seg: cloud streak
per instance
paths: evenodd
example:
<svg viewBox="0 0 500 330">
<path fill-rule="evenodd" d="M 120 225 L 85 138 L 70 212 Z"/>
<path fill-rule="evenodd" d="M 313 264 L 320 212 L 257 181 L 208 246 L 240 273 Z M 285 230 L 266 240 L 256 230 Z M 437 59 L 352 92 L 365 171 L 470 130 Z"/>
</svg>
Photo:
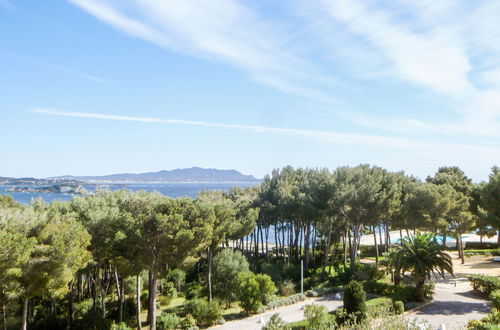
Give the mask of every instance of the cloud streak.
<svg viewBox="0 0 500 330">
<path fill-rule="evenodd" d="M 76 77 L 101 83 L 109 83 L 109 81 L 103 78 L 98 76 L 85 73 L 72 69 L 61 66 L 43 62 L 31 57 L 23 55 L 2 50 L 0 50 L 0 54 L 18 59 L 24 61 L 33 63 L 55 70 L 67 73 L 72 75 Z"/>
<path fill-rule="evenodd" d="M 272 22 L 269 22 L 257 12 L 235 0 L 215 0 L 208 2 L 204 0 L 179 1 L 175 0 L 126 0 L 119 2 L 107 0 L 67 0 L 104 22 L 125 33 L 173 51 L 205 59 L 227 63 L 245 72 L 256 81 L 283 92 L 327 103 L 337 103 L 336 99 L 325 89 L 316 69 L 312 63 L 290 50 L 289 35 L 293 34 L 285 24 L 278 26 Z M 336 80 L 332 77 L 327 77 L 331 84 Z"/>
<path fill-rule="evenodd" d="M 329 130 L 315 130 L 273 127 L 254 125 L 215 123 L 200 121 L 194 121 L 179 119 L 168 119 L 145 117 L 127 116 L 96 113 L 62 111 L 64 110 L 45 108 L 36 108 L 31 110 L 34 113 L 52 116 L 83 118 L 103 120 L 177 125 L 219 128 L 250 132 L 260 134 L 264 133 L 268 134 L 281 135 L 308 139 L 320 142 L 332 142 L 359 145 L 368 145 L 385 148 L 425 150 L 430 151 L 434 150 L 440 152 L 467 153 L 475 152 L 488 153 L 495 153 L 500 154 L 500 146 L 496 145 L 475 145 L 448 143 L 443 143 L 435 141 L 415 141 L 407 139 L 388 137 L 373 135 L 346 133 Z"/>
</svg>

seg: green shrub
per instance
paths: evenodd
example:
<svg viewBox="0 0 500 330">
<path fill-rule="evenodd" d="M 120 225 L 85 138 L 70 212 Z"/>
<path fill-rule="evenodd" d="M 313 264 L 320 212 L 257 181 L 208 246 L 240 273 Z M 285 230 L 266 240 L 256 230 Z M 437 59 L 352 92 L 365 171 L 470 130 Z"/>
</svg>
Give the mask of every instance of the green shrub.
<svg viewBox="0 0 500 330">
<path fill-rule="evenodd" d="M 334 318 L 328 311 L 327 307 L 322 305 L 306 305 L 304 311 L 304 315 L 308 323 L 308 329 L 331 329 L 335 328 L 336 324 Z"/>
<path fill-rule="evenodd" d="M 284 330 L 289 329 L 289 328 L 286 323 L 282 320 L 278 313 L 275 314 L 274 313 L 265 325 L 264 325 L 262 329 L 265 330 Z"/>
<path fill-rule="evenodd" d="M 174 283 L 172 282 L 166 282 L 163 287 L 162 294 L 162 295 L 167 296 L 171 298 L 176 298 L 177 296 L 177 290 Z"/>
<path fill-rule="evenodd" d="M 279 284 L 279 290 L 281 295 L 284 296 L 289 296 L 293 294 L 295 294 L 295 286 L 294 282 L 288 279 L 283 281 Z"/>
<path fill-rule="evenodd" d="M 248 313 L 255 313 L 264 305 L 270 302 L 271 297 L 277 290 L 274 284 L 269 276 L 264 274 L 255 274 L 251 272 L 243 272 L 238 275 L 239 281 L 239 298 L 241 302 L 241 307 Z"/>
<path fill-rule="evenodd" d="M 388 283 L 383 282 L 379 282 L 371 280 L 370 280 L 363 283 L 363 286 L 366 292 L 381 295 L 386 295 L 390 294 L 390 292 L 392 285 Z"/>
<path fill-rule="evenodd" d="M 307 295 L 299 293 L 297 294 L 291 295 L 285 298 L 278 299 L 271 302 L 264 306 L 259 309 L 259 312 L 263 312 L 263 311 L 271 309 L 289 305 L 294 304 L 298 302 L 303 301 L 307 299 Z"/>
<path fill-rule="evenodd" d="M 196 326 L 196 321 L 194 317 L 190 314 L 188 313 L 182 320 L 180 324 L 180 327 L 183 329 L 188 329 L 192 328 Z"/>
<path fill-rule="evenodd" d="M 181 289 L 181 287 L 185 282 L 186 276 L 186 272 L 180 269 L 174 269 L 169 272 L 168 277 L 175 285 L 176 286 L 178 291 L 182 290 Z"/>
<path fill-rule="evenodd" d="M 75 318 L 81 318 L 88 314 L 92 309 L 93 305 L 93 300 L 91 299 L 86 299 L 76 303 L 73 306 L 74 314 Z"/>
<path fill-rule="evenodd" d="M 114 323 L 113 323 L 111 327 L 111 330 L 133 330 L 133 328 L 129 327 L 126 323 L 122 322 L 118 324 Z"/>
<path fill-rule="evenodd" d="M 500 309 L 500 289 L 498 289 L 496 290 L 491 292 L 489 296 L 489 297 L 492 302 L 492 308 Z"/>
<path fill-rule="evenodd" d="M 500 279 L 499 277 L 479 275 L 472 275 L 468 277 L 469 280 L 472 284 L 474 290 L 488 295 L 495 290 L 500 289 Z"/>
<path fill-rule="evenodd" d="M 500 248 L 500 244 L 496 243 L 482 242 L 466 242 L 465 247 L 465 249 L 495 249 Z"/>
<path fill-rule="evenodd" d="M 395 301 L 401 301 L 405 304 L 417 300 L 417 295 L 416 288 L 413 286 L 401 285 L 392 285 L 390 291 L 390 297 Z"/>
<path fill-rule="evenodd" d="M 213 274 L 212 278 L 213 288 L 213 294 L 217 297 L 229 304 L 237 299 L 238 283 L 238 274 L 241 272 L 249 271 L 249 264 L 245 256 L 239 251 L 227 248 L 222 250 L 214 257 L 213 264 Z"/>
<path fill-rule="evenodd" d="M 200 298 L 202 295 L 204 288 L 199 282 L 192 282 L 188 287 L 186 290 L 186 298 L 190 300 L 198 298 Z"/>
<path fill-rule="evenodd" d="M 192 315 L 196 321 L 196 325 L 203 327 L 208 327 L 213 325 L 217 323 L 217 321 L 221 319 L 222 315 L 222 311 L 219 304 L 216 300 L 209 302 L 204 299 L 196 299 L 189 302 L 187 306 L 186 311 Z"/>
<path fill-rule="evenodd" d="M 357 266 L 356 273 L 356 277 L 358 277 L 360 281 L 367 280 L 373 281 L 377 281 L 382 279 L 386 276 L 383 270 L 379 269 L 374 265 L 368 264 L 358 264 Z"/>
<path fill-rule="evenodd" d="M 393 303 L 392 299 L 384 297 L 372 299 L 366 303 L 367 309 L 367 316 L 370 318 L 377 318 L 394 314 Z"/>
<path fill-rule="evenodd" d="M 178 328 L 181 322 L 181 318 L 176 315 L 177 314 L 169 313 L 162 313 L 157 317 L 156 326 L 158 330 L 163 330 L 174 329 Z"/>
<path fill-rule="evenodd" d="M 498 248 L 494 250 L 490 253 L 494 256 L 500 256 L 500 248 Z"/>
<path fill-rule="evenodd" d="M 361 283 L 355 281 L 351 281 L 344 288 L 344 293 L 343 300 L 344 308 L 346 312 L 350 317 L 354 316 L 357 320 L 361 320 L 366 319 L 367 315 L 366 299 L 366 294 Z"/>
<path fill-rule="evenodd" d="M 404 308 L 404 304 L 403 302 L 398 300 L 399 301 L 394 301 L 393 306 L 394 311 L 396 315 L 400 315 L 404 313 L 405 309 Z"/>
<path fill-rule="evenodd" d="M 102 317 L 102 311 L 98 309 L 94 310 L 91 310 L 85 315 L 82 318 L 74 320 L 73 327 L 78 330 L 95 329 L 110 329 L 114 321 Z"/>
<path fill-rule="evenodd" d="M 161 295 L 157 297 L 157 303 L 161 306 L 165 307 L 169 305 L 171 303 L 172 299 L 171 297 L 163 295 Z"/>
<path fill-rule="evenodd" d="M 470 330 L 500 330 L 500 310 L 493 308 L 491 312 L 485 317 L 479 320 L 472 320 L 468 322 L 467 329 Z"/>
</svg>

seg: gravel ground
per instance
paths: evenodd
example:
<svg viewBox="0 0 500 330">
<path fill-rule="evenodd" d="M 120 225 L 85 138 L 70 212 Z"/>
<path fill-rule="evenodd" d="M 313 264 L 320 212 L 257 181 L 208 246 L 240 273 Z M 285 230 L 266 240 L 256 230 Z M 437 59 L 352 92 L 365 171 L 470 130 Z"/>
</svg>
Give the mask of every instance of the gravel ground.
<svg viewBox="0 0 500 330">
<path fill-rule="evenodd" d="M 451 278 L 437 282 L 433 302 L 413 312 L 406 314 L 406 318 L 415 318 L 427 321 L 433 329 L 437 329 L 438 325 L 444 324 L 447 330 L 464 329 L 469 320 L 479 319 L 489 312 L 490 308 L 490 303 L 482 296 L 473 291 L 468 280 L 464 277 Z"/>
<path fill-rule="evenodd" d="M 213 329 L 236 330 L 256 330 L 261 329 L 264 324 L 268 321 L 273 314 L 278 313 L 285 322 L 296 322 L 304 319 L 303 311 L 303 307 L 308 304 L 312 304 L 325 305 L 330 311 L 342 306 L 342 300 L 335 300 L 333 295 L 330 296 L 311 298 L 293 305 L 286 306 L 247 318 L 239 320 L 226 322 L 224 325 L 213 327 Z"/>
</svg>

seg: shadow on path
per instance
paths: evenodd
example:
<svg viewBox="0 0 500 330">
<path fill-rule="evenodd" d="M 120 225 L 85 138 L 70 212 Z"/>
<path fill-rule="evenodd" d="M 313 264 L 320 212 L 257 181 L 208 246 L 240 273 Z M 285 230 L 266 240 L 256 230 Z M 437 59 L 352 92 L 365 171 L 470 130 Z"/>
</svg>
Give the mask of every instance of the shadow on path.
<svg viewBox="0 0 500 330">
<path fill-rule="evenodd" d="M 482 313 L 488 313 L 490 308 L 488 303 L 484 302 L 475 302 L 453 301 L 438 301 L 430 304 L 415 312 L 416 315 L 462 315 L 475 312 Z"/>
</svg>

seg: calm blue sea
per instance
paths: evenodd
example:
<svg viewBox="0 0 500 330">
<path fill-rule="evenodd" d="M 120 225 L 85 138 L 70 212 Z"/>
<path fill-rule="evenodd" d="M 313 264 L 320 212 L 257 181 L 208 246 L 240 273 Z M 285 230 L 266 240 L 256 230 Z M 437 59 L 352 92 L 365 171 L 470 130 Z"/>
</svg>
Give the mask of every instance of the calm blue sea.
<svg viewBox="0 0 500 330">
<path fill-rule="evenodd" d="M 105 185 L 101 185 L 101 187 L 105 187 L 111 190 L 126 189 L 134 191 L 140 190 L 153 191 L 157 191 L 167 196 L 175 198 L 184 196 L 193 198 L 200 192 L 204 190 L 221 190 L 228 191 L 233 187 L 247 187 L 259 184 L 257 183 L 143 183 L 139 184 L 127 184 Z M 66 194 L 52 194 L 9 192 L 5 191 L 12 186 L 0 185 L 0 194 L 7 194 L 12 196 L 17 201 L 24 204 L 29 204 L 32 199 L 40 197 L 47 202 L 50 202 L 56 200 L 71 200 L 74 195 Z M 84 186 L 84 188 L 90 191 L 95 191 L 96 187 L 95 185 Z"/>
</svg>

